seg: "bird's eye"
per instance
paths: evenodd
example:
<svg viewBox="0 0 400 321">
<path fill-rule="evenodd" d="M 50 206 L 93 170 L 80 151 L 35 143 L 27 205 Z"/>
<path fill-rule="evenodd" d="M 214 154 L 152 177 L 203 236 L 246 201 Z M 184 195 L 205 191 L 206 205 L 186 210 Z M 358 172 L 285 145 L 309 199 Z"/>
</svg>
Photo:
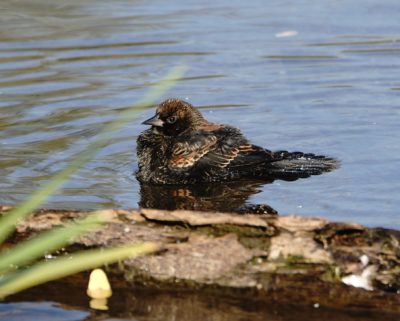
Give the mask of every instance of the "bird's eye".
<svg viewBox="0 0 400 321">
<path fill-rule="evenodd" d="M 177 118 L 177 116 L 171 116 L 167 118 L 167 123 L 172 124 L 176 122 Z"/>
</svg>

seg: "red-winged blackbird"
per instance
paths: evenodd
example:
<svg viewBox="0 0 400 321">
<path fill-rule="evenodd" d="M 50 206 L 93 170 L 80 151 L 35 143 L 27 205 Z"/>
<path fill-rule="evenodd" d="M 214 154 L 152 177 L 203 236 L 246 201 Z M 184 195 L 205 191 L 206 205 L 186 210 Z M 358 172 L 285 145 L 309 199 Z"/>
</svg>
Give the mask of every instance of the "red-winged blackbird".
<svg viewBox="0 0 400 321">
<path fill-rule="evenodd" d="M 255 178 L 265 180 L 281 179 L 290 180 L 316 175 L 335 169 L 338 165 L 337 161 L 332 158 L 299 152 L 278 151 L 274 152 L 252 144 L 244 137 L 240 130 L 232 126 L 212 123 L 206 120 L 199 111 L 187 102 L 177 99 L 168 99 L 161 103 L 157 108 L 155 116 L 142 123 L 152 126 L 140 134 L 137 140 L 137 152 L 139 163 L 139 168 L 136 174 L 139 181 L 143 183 L 160 184 L 191 184 L 205 182 L 219 182 Z"/>
</svg>

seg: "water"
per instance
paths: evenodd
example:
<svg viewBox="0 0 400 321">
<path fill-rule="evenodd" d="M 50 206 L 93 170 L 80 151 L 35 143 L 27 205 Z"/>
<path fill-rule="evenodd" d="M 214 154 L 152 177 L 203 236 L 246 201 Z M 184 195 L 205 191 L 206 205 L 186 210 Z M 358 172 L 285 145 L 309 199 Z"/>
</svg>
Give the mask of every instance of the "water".
<svg viewBox="0 0 400 321">
<path fill-rule="evenodd" d="M 88 312 L 79 310 L 64 306 L 64 308 L 57 303 L 49 302 L 43 302 L 39 303 L 33 302 L 21 302 L 17 303 L 0 303 L 0 320 L 15 321 L 29 321 L 33 319 L 57 321 L 71 321 L 84 320 L 89 314 Z"/>
<path fill-rule="evenodd" d="M 282 213 L 322 216 L 338 221 L 353 221 L 368 225 L 400 228 L 399 209 L 400 173 L 398 169 L 400 159 L 399 106 L 400 81 L 398 77 L 400 42 L 397 1 L 347 0 L 324 2 L 310 1 L 177 1 L 82 0 L 78 1 L 22 0 L 3 0 L 0 5 L 0 204 L 17 204 L 67 164 L 69 158 L 84 148 L 97 132 L 121 110 L 138 100 L 152 84 L 168 72 L 174 64 L 185 63 L 189 68 L 185 76 L 165 97 L 181 97 L 200 107 L 209 120 L 237 125 L 255 143 L 271 149 L 298 150 L 330 155 L 341 160 L 341 168 L 332 173 L 293 182 L 278 181 L 258 187 L 243 197 L 245 203 L 266 203 Z M 139 114 L 137 120 L 117 133 L 109 144 L 48 202 L 47 207 L 88 209 L 111 207 L 136 207 L 140 201 L 140 187 L 132 174 L 136 168 L 135 139 L 145 127 L 139 123 L 152 115 L 153 109 Z"/>
<path fill-rule="evenodd" d="M 134 289 L 119 289 L 113 288 L 114 293 L 108 303 L 109 310 L 105 311 L 93 310 L 88 309 L 89 299 L 84 292 L 85 285 L 79 284 L 62 284 L 64 291 L 60 291 L 60 287 L 48 285 L 26 291 L 13 298 L 13 302 L 0 303 L 0 320 L 9 321 L 41 320 L 46 321 L 53 321 L 57 320 L 66 321 L 94 321 L 98 320 L 111 321 L 125 321 L 181 320 L 198 321 L 208 320 L 233 321 L 253 320 L 258 321 L 312 321 L 327 320 L 350 321 L 393 321 L 398 320 L 398 316 L 385 313 L 381 311 L 343 310 L 327 309 L 316 305 L 299 307 L 294 305 L 284 305 L 271 302 L 253 301 L 242 298 L 237 298 L 200 293 L 194 293 L 187 291 L 179 293 L 168 291 L 150 291 Z"/>
<path fill-rule="evenodd" d="M 237 125 L 255 143 L 271 149 L 298 150 L 330 155 L 341 160 L 341 168 L 332 173 L 293 182 L 276 181 L 266 185 L 250 183 L 242 187 L 229 185 L 206 190 L 199 196 L 206 205 L 224 209 L 224 205 L 267 203 L 282 213 L 322 216 L 338 221 L 353 221 L 368 225 L 400 228 L 399 216 L 400 162 L 399 100 L 400 35 L 398 31 L 398 1 L 349 0 L 331 1 L 169 1 L 89 0 L 61 1 L 39 0 L 2 0 L 0 7 L 0 204 L 18 204 L 67 164 L 70 157 L 81 151 L 104 125 L 114 119 L 118 112 L 140 99 L 149 87 L 177 64 L 185 63 L 189 68 L 185 76 L 165 97 L 181 97 L 200 107 L 209 120 Z M 154 113 L 149 109 L 122 130 L 47 203 L 46 207 L 89 209 L 112 207 L 127 208 L 150 202 L 152 195 L 165 195 L 164 200 L 171 198 L 171 190 L 141 190 L 132 173 L 136 169 L 135 139 L 144 128 L 140 123 Z M 267 307 L 267 312 L 238 306 L 237 302 L 217 303 L 190 297 L 182 309 L 182 301 L 170 302 L 175 296 L 167 295 L 167 304 L 152 292 L 151 299 L 135 298 L 138 309 L 131 313 L 128 307 L 120 307 L 108 317 L 147 320 L 165 319 L 165 310 L 174 319 L 188 319 L 187 310 L 194 321 L 198 316 L 211 315 L 216 319 L 277 319 L 282 320 L 321 319 L 321 311 L 308 313 Z M 87 301 L 78 309 L 51 303 L 5 303 L 0 305 L 0 316 L 9 320 L 29 318 L 56 320 L 82 320 L 88 318 Z M 326 319 L 365 320 L 365 315 L 360 317 L 335 312 Z M 164 206 L 188 206 L 187 200 L 182 201 Z M 34 295 L 24 298 L 30 302 L 38 297 Z M 197 208 L 195 200 L 190 206 Z M 64 297 L 54 300 L 63 302 Z"/>
</svg>

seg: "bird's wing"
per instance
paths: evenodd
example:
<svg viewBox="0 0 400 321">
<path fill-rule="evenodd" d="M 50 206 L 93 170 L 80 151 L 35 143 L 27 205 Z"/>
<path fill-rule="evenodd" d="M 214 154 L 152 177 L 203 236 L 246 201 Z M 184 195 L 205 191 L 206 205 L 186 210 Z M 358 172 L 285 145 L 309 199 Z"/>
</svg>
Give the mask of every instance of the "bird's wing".
<svg viewBox="0 0 400 321">
<path fill-rule="evenodd" d="M 254 145 L 250 144 L 242 144 L 238 146 L 238 152 L 233 159 L 232 157 L 230 161 L 226 166 L 230 165 L 229 166 L 230 168 L 249 167 L 253 167 L 263 163 L 269 162 L 273 161 L 273 153 L 270 151 Z"/>
<path fill-rule="evenodd" d="M 169 168 L 174 169 L 190 168 L 198 162 L 204 155 L 208 153 L 215 148 L 218 139 L 215 135 L 209 134 L 207 135 L 195 135 L 194 137 L 186 138 L 176 142 L 172 148 L 171 156 L 168 164 Z"/>
<path fill-rule="evenodd" d="M 256 165 L 267 161 L 272 158 L 272 153 L 269 151 L 251 144 L 243 137 L 239 130 L 228 126 L 224 128 L 220 128 L 216 131 L 204 131 L 198 134 L 183 138 L 174 144 L 169 163 L 169 168 L 174 169 L 188 169 L 194 166 L 206 168 L 218 168 L 250 166 Z"/>
</svg>

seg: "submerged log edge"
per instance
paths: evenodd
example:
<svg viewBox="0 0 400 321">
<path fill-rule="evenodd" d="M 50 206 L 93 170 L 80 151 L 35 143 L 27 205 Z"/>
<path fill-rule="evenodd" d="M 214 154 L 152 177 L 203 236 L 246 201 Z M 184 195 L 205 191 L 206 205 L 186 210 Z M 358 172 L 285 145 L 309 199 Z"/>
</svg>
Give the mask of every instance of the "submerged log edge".
<svg viewBox="0 0 400 321">
<path fill-rule="evenodd" d="M 109 222 L 99 230 L 87 234 L 78 238 L 70 245 L 74 248 L 105 247 L 148 241 L 156 242 L 162 246 L 162 250 L 154 254 L 125 261 L 107 268 L 109 274 L 122 276 L 127 288 L 135 286 L 162 289 L 207 291 L 238 296 L 242 295 L 258 301 L 274 301 L 308 305 L 317 305 L 335 308 L 351 308 L 383 311 L 400 314 L 400 231 L 380 228 L 368 228 L 361 225 L 349 223 L 332 223 L 325 219 L 296 216 L 281 216 L 184 211 L 170 211 L 150 209 L 133 210 L 104 210 Z M 8 243 L 14 243 L 40 232 L 87 215 L 88 212 L 49 209 L 36 211 L 26 220 L 20 223 Z M 348 285 L 343 282 L 345 277 L 354 284 L 361 280 L 369 290 Z M 0 205 L 0 212 L 5 216 L 10 207 Z"/>
</svg>

